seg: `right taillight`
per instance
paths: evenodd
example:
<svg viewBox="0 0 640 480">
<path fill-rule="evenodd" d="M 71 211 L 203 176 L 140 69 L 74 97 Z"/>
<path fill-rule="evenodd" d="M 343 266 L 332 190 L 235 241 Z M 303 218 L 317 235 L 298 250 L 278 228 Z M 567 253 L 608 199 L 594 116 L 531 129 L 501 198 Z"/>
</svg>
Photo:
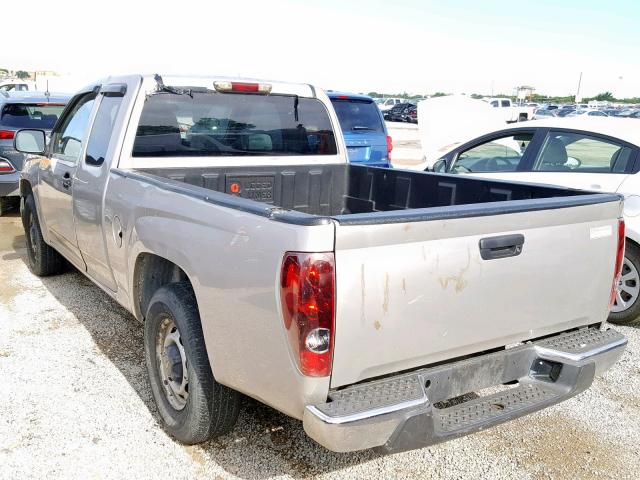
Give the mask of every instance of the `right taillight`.
<svg viewBox="0 0 640 480">
<path fill-rule="evenodd" d="M 610 307 L 612 307 L 616 300 L 617 292 L 621 274 L 624 257 L 625 243 L 625 224 L 624 219 L 620 218 L 618 221 L 618 234 L 617 247 L 613 280 L 610 297 Z"/>
<path fill-rule="evenodd" d="M 391 153 L 393 149 L 393 146 L 392 137 L 387 135 L 386 139 L 387 143 L 387 149 L 388 159 L 391 160 Z"/>
<path fill-rule="evenodd" d="M 305 376 L 321 377 L 330 375 L 332 368 L 335 301 L 335 264 L 333 252 L 319 253 L 287 252 L 284 257 L 281 271 L 280 290 L 284 324 L 299 369 Z"/>
<path fill-rule="evenodd" d="M 13 166 L 8 160 L 0 158 L 0 174 L 13 173 L 15 170 Z"/>
<path fill-rule="evenodd" d="M 0 140 L 8 140 L 13 139 L 15 135 L 15 131 L 9 130 L 0 130 Z"/>
</svg>

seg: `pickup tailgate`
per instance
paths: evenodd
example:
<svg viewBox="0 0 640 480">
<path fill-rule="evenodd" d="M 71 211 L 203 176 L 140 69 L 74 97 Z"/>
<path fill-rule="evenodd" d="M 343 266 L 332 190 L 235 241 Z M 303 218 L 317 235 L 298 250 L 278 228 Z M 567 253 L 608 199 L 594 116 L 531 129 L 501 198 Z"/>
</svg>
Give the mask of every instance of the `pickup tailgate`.
<svg viewBox="0 0 640 480">
<path fill-rule="evenodd" d="M 500 347 L 576 327 L 604 321 L 607 317 L 617 244 L 617 224 L 621 209 L 621 200 L 608 196 L 605 202 L 565 208 L 557 204 L 552 208 L 530 211 L 455 218 L 433 216 L 402 223 L 371 223 L 361 216 L 336 218 L 336 332 L 331 386 L 335 388 L 371 378 Z M 509 251 L 509 244 L 519 244 L 524 239 L 520 252 Z M 484 257 L 480 248 L 483 239 Z"/>
</svg>

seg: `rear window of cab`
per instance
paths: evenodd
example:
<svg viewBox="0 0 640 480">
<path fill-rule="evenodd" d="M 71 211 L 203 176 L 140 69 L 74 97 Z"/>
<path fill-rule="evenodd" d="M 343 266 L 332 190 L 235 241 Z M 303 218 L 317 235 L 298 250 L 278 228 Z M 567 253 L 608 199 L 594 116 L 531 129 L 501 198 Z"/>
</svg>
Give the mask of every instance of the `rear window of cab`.
<svg viewBox="0 0 640 480">
<path fill-rule="evenodd" d="M 32 128 L 49 130 L 52 129 L 65 107 L 64 104 L 51 104 L 41 103 L 33 104 L 16 103 L 12 104 L 6 104 L 2 109 L 0 116 L 0 126 L 17 129 L 24 128 Z"/>
<path fill-rule="evenodd" d="M 234 93 L 200 92 L 194 91 L 187 94 L 180 94 L 160 92 L 151 95 L 146 99 L 137 131 L 132 153 L 134 157 L 191 156 L 232 156 L 265 155 L 272 156 L 303 155 L 335 155 L 337 151 L 336 140 L 327 110 L 322 102 L 316 99 L 282 95 L 265 95 Z"/>
</svg>

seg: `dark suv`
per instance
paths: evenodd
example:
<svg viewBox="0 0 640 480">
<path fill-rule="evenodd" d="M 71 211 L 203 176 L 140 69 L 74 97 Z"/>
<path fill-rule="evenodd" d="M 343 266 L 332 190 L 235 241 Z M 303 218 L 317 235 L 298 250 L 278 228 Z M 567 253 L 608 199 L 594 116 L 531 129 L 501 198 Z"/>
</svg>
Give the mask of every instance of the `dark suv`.
<svg viewBox="0 0 640 480">
<path fill-rule="evenodd" d="M 48 132 L 52 129 L 70 97 L 63 95 L 49 95 L 39 92 L 18 92 L 14 93 L 0 92 L 0 216 L 15 208 L 19 205 L 19 178 L 25 155 L 14 150 L 13 141 L 16 131 L 26 128 L 42 129 Z"/>
<path fill-rule="evenodd" d="M 392 121 L 407 121 L 410 108 L 415 106 L 413 103 L 407 102 L 405 103 L 401 103 L 396 105 L 386 112 L 384 114 L 385 120 Z"/>
</svg>

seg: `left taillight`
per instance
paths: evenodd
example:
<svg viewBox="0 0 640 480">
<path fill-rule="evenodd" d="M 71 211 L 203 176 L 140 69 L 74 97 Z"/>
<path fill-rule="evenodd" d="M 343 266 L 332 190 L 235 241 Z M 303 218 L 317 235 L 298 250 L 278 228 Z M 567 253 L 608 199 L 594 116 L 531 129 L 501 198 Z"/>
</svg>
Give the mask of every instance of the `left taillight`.
<svg viewBox="0 0 640 480">
<path fill-rule="evenodd" d="M 624 257 L 625 245 L 625 221 L 621 217 L 618 221 L 618 231 L 617 248 L 615 261 L 614 274 L 610 297 L 610 307 L 612 307 L 615 303 L 621 274 Z"/>
<path fill-rule="evenodd" d="M 9 140 L 13 139 L 15 135 L 15 131 L 9 130 L 0 130 L 0 140 Z"/>
<path fill-rule="evenodd" d="M 15 171 L 15 169 L 11 163 L 7 160 L 2 158 L 0 158 L 0 174 L 2 174 L 11 173 Z"/>
<path fill-rule="evenodd" d="M 335 258 L 332 252 L 321 253 L 287 252 L 283 259 L 280 282 L 280 290 L 283 318 L 289 341 L 299 369 L 305 376 L 323 377 L 331 374 L 334 340 L 335 306 Z"/>
</svg>

